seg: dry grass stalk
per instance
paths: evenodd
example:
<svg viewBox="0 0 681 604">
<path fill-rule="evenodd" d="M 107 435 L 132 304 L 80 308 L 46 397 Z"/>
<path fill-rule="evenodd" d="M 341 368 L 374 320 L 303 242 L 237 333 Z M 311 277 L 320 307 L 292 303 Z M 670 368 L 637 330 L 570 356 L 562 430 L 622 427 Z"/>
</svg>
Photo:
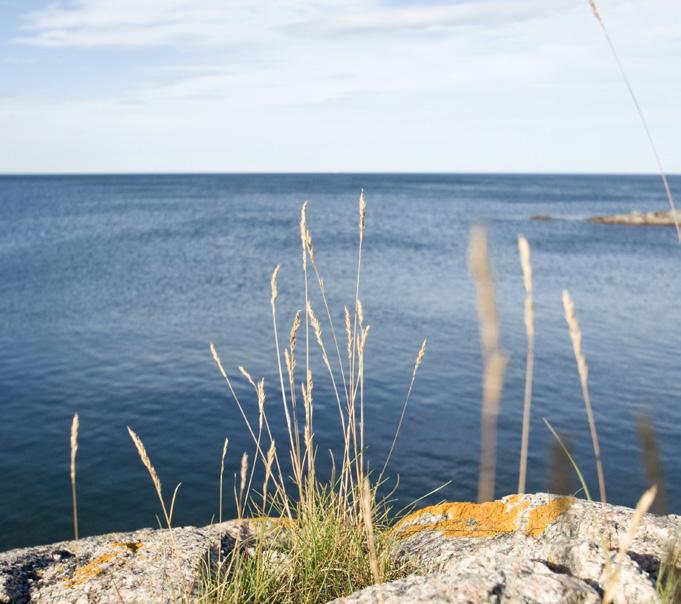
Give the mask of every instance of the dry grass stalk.
<svg viewBox="0 0 681 604">
<path fill-rule="evenodd" d="M 606 503 L 606 492 L 600 447 L 595 420 L 591 404 L 588 383 L 588 366 L 582 348 L 582 337 L 581 330 L 578 323 L 573 302 L 568 291 L 563 289 L 563 302 L 565 313 L 566 322 L 567 322 L 575 356 L 591 434 L 593 447 L 596 461 L 599 484 L 600 497 L 602 502 Z"/>
<path fill-rule="evenodd" d="M 482 228 L 474 228 L 471 232 L 469 251 L 469 266 L 477 289 L 477 302 L 484 367 L 483 371 L 482 430 L 481 436 L 480 469 L 478 488 L 478 500 L 482 502 L 492 500 L 494 496 L 496 465 L 496 443 L 497 419 L 503 385 L 503 379 L 508 358 L 499 348 L 499 323 L 497 315 L 493 280 L 488 251 L 487 234 Z"/>
<path fill-rule="evenodd" d="M 360 239 L 363 240 L 364 236 L 365 227 L 366 209 L 366 202 L 364 192 L 362 188 L 360 195 L 359 204 L 359 227 Z"/>
<path fill-rule="evenodd" d="M 234 389 L 230 378 L 225 370 L 220 357 L 214 344 L 210 342 L 210 348 L 212 356 L 220 373 L 224 379 L 242 417 L 254 443 L 257 444 L 258 440 L 244 409 Z M 255 384 L 250 375 L 243 367 L 238 367 L 242 373 L 255 388 Z M 261 449 L 257 448 L 257 452 L 264 460 L 265 456 Z"/>
<path fill-rule="evenodd" d="M 352 339 L 353 341 L 350 313 L 347 306 L 344 306 L 344 316 L 346 333 L 347 343 L 347 348 L 348 364 L 350 365 L 352 362 Z"/>
<path fill-rule="evenodd" d="M 534 338 L 535 334 L 534 319 L 533 283 L 530 250 L 530 246 L 525 236 L 519 236 L 518 241 L 519 252 L 526 294 L 524 310 L 524 318 L 527 336 L 527 354 L 522 432 L 518 488 L 518 494 L 525 494 L 530 424 L 530 418 L 532 394 L 534 359 Z"/>
<path fill-rule="evenodd" d="M 301 207 L 300 220 L 300 232 L 302 252 L 302 259 L 304 278 L 304 287 L 305 305 L 309 303 L 308 271 L 307 264 L 307 252 L 308 240 L 310 236 L 307 226 L 307 209 L 308 203 L 306 200 Z M 306 313 L 305 320 L 305 351 L 306 371 L 309 370 L 309 321 Z M 310 245 L 311 248 L 311 240 Z"/>
<path fill-rule="evenodd" d="M 392 443 L 377 482 L 380 483 L 390 460 L 399 435 L 413 388 L 417 372 L 424 359 L 427 346 L 427 338 L 425 338 L 422 343 L 416 357 L 415 363 L 413 369 L 409 387 L 403 404 L 401 413 Z"/>
<path fill-rule="evenodd" d="M 257 389 L 257 387 L 251 375 L 244 367 L 240 365 L 238 368 L 240 372 L 247 380 L 253 387 Z"/>
<path fill-rule="evenodd" d="M 301 322 L 301 311 L 297 310 L 290 332 L 289 337 L 289 347 L 292 357 L 295 358 L 295 350 L 296 346 L 297 332 L 300 326 Z M 294 365 L 295 368 L 295 362 Z"/>
<path fill-rule="evenodd" d="M 364 474 L 364 353 L 370 325 L 363 327 L 360 321 L 360 332 L 356 340 L 358 377 L 354 395 L 349 399 L 347 404 L 348 426 L 344 441 L 348 467 L 354 465 L 357 486 L 360 490 Z M 352 490 L 351 472 L 347 472 L 344 476 L 343 488 Z M 359 435 L 356 408 L 356 393 L 358 389 L 360 394 L 359 403 L 360 410 L 359 419 Z M 352 452 L 349 451 L 352 442 Z"/>
<path fill-rule="evenodd" d="M 356 349 L 355 344 L 358 331 L 357 327 L 359 310 L 361 308 L 360 303 L 360 281 L 362 258 L 366 213 L 366 202 L 363 189 L 360 194 L 359 203 L 359 239 L 355 291 L 354 309 L 355 309 L 352 333 L 352 351 L 350 369 L 350 397 L 354 399 L 355 393 L 355 379 Z"/>
<path fill-rule="evenodd" d="M 170 529 L 172 525 L 172 520 L 171 516 L 168 512 L 163 498 L 161 482 L 142 441 L 138 435 L 129 427 L 126 427 L 139 455 L 142 462 L 149 474 L 161 505 L 162 509 L 168 528 Z"/>
<path fill-rule="evenodd" d="M 229 439 L 225 438 L 222 451 L 221 458 L 220 469 L 219 492 L 219 522 L 222 523 L 223 517 L 223 486 L 224 468 L 224 464 L 228 448 Z"/>
<path fill-rule="evenodd" d="M 78 448 L 78 441 L 79 419 L 78 413 L 75 413 L 72 421 L 70 435 L 70 476 L 72 491 L 72 503 L 74 530 L 74 539 L 79 540 L 77 503 L 76 488 L 76 456 Z"/>
<path fill-rule="evenodd" d="M 330 330 L 336 351 L 343 386 L 346 398 L 348 397 L 348 388 L 339 345 L 334 324 L 330 310 L 326 293 L 326 289 L 315 258 L 309 229 L 305 215 L 305 221 L 301 228 L 305 230 L 304 241 L 304 247 L 309 255 L 310 261 L 318 283 Z M 306 306 L 310 303 L 306 295 Z"/>
<path fill-rule="evenodd" d="M 276 450 L 274 441 L 272 441 L 269 448 L 265 465 L 265 477 L 263 483 L 263 500 L 262 507 L 264 514 L 266 511 L 267 504 L 268 498 L 268 486 L 271 475 L 272 466 L 274 459 Z"/>
<path fill-rule="evenodd" d="M 659 515 L 667 514 L 667 508 L 666 493 L 664 487 L 664 477 L 657 440 L 652 422 L 648 416 L 640 416 L 638 420 L 638 425 L 639 437 L 641 442 L 642 454 L 646 476 L 650 485 L 655 485 L 658 487 L 657 496 L 653 505 L 653 512 Z"/>
<path fill-rule="evenodd" d="M 241 462 L 240 473 L 239 492 L 239 496 L 237 500 L 237 510 L 238 518 L 242 518 L 244 507 L 245 500 L 244 499 L 244 493 L 246 489 L 246 480 L 248 468 L 248 453 L 243 453 Z"/>
<path fill-rule="evenodd" d="M 627 553 L 635 536 L 637 530 L 644 516 L 652 505 L 658 488 L 654 485 L 643 494 L 639 500 L 629 523 L 626 534 L 620 541 L 617 557 L 617 562 L 615 567 L 606 577 L 604 584 L 604 589 L 603 604 L 609 604 L 613 601 L 622 568 L 627 557 Z"/>
<path fill-rule="evenodd" d="M 370 566 L 375 585 L 379 585 L 379 602 L 383 602 L 384 598 L 382 588 L 380 587 L 381 581 L 376 550 L 373 526 L 372 509 L 371 503 L 372 499 L 371 487 L 368 478 L 365 478 L 361 484 L 361 504 L 362 516 L 366 532 Z"/>
<path fill-rule="evenodd" d="M 313 386 L 312 373 L 308 368 L 306 378 L 306 383 L 301 385 L 301 389 L 303 398 L 305 413 L 304 439 L 308 471 L 307 479 L 309 484 L 314 484 L 315 468 L 315 455 L 313 438 L 313 403 L 312 396 Z"/>
<path fill-rule="evenodd" d="M 278 296 L 277 279 L 280 268 L 278 264 L 273 273 L 271 281 L 271 288 L 272 292 L 271 299 L 271 304 L 273 327 L 277 360 L 282 400 L 289 437 L 290 441 L 291 451 L 295 453 L 294 430 L 287 402 L 285 389 L 278 334 L 276 315 L 276 300 Z"/>
<path fill-rule="evenodd" d="M 256 434 L 234 389 L 230 378 L 225 369 L 215 346 L 211 342 L 210 349 L 213 358 L 219 371 L 226 383 L 230 393 L 235 402 L 250 435 L 256 447 L 256 452 L 264 462 L 267 459 L 260 445 L 260 440 Z M 280 481 L 284 484 L 284 479 L 278 458 L 275 454 L 275 462 Z M 240 371 L 248 380 L 255 389 L 256 387 L 255 383 L 250 375 L 243 367 L 239 367 Z M 283 506 L 286 513 L 290 519 L 292 516 L 287 498 L 283 498 Z M 266 416 L 264 419 L 270 440 L 272 440 L 272 436 Z"/>
<path fill-rule="evenodd" d="M 494 499 L 496 468 L 497 421 L 504 379 L 508 358 L 504 353 L 495 352 L 490 357 L 484 370 L 482 426 L 481 443 L 481 458 L 480 475 L 478 489 L 478 498 L 480 502 L 490 501 Z"/>
<path fill-rule="evenodd" d="M 549 475 L 549 492 L 553 494 L 562 495 L 568 495 L 571 493 L 570 486 L 570 469 L 571 471 L 570 461 L 563 451 L 560 444 L 554 440 L 551 444 L 551 459 Z"/>
<path fill-rule="evenodd" d="M 301 311 L 297 310 L 289 334 L 289 350 L 285 350 L 285 356 L 286 364 L 289 380 L 289 386 L 293 419 L 295 443 L 298 458 L 300 455 L 299 426 L 296 407 L 297 407 L 295 381 L 295 370 L 297 366 L 296 355 L 297 333 L 301 323 Z"/>
<path fill-rule="evenodd" d="M 679 218 L 671 190 L 666 173 L 662 164 L 661 158 L 644 114 L 625 71 L 621 60 L 607 29 L 594 0 L 588 0 L 590 6 L 593 14 L 601 28 L 612 53 L 620 73 L 627 88 L 643 126 L 647 138 L 651 147 L 663 184 L 665 192 L 674 221 L 678 240 L 681 242 L 681 227 L 679 223 Z"/>
<path fill-rule="evenodd" d="M 336 399 L 342 425 L 343 433 L 346 431 L 346 424 L 343 412 L 339 393 L 332 368 L 331 367 L 323 340 L 321 325 L 308 301 L 306 309 L 309 321 L 312 326 L 319 346 L 322 353 L 322 359 L 329 374 Z"/>
</svg>

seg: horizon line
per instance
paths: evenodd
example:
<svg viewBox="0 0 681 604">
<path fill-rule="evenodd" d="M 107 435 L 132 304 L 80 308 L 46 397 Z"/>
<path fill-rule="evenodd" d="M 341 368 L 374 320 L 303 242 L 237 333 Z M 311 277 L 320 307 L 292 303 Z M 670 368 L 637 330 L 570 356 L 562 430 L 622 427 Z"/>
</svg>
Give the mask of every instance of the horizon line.
<svg viewBox="0 0 681 604">
<path fill-rule="evenodd" d="M 131 172 L 125 171 L 95 171 L 73 172 L 42 171 L 32 172 L 0 172 L 0 178 L 7 177 L 47 177 L 70 176 L 285 176 L 289 175 L 310 176 L 349 176 L 356 175 L 379 176 L 506 176 L 644 176 L 661 177 L 658 172 L 574 172 L 568 171 L 562 172 L 546 171 L 534 172 L 472 171 L 135 171 Z M 681 173 L 665 173 L 670 177 L 679 177 Z"/>
</svg>

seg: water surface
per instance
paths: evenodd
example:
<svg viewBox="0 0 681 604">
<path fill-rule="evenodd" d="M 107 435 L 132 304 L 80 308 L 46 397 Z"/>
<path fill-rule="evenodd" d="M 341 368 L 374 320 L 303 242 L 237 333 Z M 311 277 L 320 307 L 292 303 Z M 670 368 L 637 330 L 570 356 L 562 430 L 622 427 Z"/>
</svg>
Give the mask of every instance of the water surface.
<svg viewBox="0 0 681 604">
<path fill-rule="evenodd" d="M 561 289 L 570 288 L 582 327 L 610 499 L 631 506 L 646 486 L 635 423 L 640 412 L 651 415 L 659 438 L 671 509 L 681 513 L 681 401 L 678 393 L 681 249 L 671 228 L 592 225 L 581 219 L 593 214 L 666 209 L 659 179 L 647 176 L 362 175 L 169 175 L 123 176 L 0 177 L 0 414 L 0 550 L 71 537 L 68 434 L 73 412 L 81 415 L 78 484 L 81 532 L 88 534 L 154 525 L 159 505 L 125 429 L 129 424 L 142 436 L 168 493 L 181 480 L 176 522 L 206 525 L 217 511 L 217 478 L 223 438 L 231 438 L 226 473 L 230 487 L 244 450 L 252 451 L 245 428 L 211 360 L 207 344 L 214 340 L 231 374 L 241 364 L 266 381 L 276 440 L 285 443 L 269 305 L 272 267 L 281 262 L 279 309 L 282 339 L 303 299 L 297 217 L 302 200 L 310 199 L 309 223 L 337 325 L 342 325 L 342 305 L 353 303 L 358 192 L 363 186 L 369 203 L 361 299 L 371 328 L 366 359 L 367 446 L 373 467 L 381 467 L 397 423 L 416 353 L 424 335 L 430 342 L 389 472 L 399 476 L 398 501 L 406 503 L 450 480 L 451 484 L 430 500 L 475 498 L 481 387 L 481 364 L 473 288 L 467 271 L 466 252 L 470 225 L 483 222 L 489 230 L 497 281 L 503 344 L 511 356 L 499 421 L 498 495 L 516 489 L 525 363 L 524 295 L 515 236 L 523 232 L 532 244 L 537 306 L 536 376 L 527 489 L 544 491 L 549 486 L 551 437 L 541 419 L 546 416 L 567 438 L 593 491 L 597 492 L 591 442 L 561 302 Z M 338 419 L 330 384 L 315 355 L 315 425 L 322 466 L 328 463 L 326 449 L 338 446 Z M 237 378 L 237 391 L 252 412 L 257 407 L 245 380 Z M 565 220 L 533 222 L 529 216 L 545 212 Z M 233 514 L 232 496 L 225 497 L 226 514 Z M 316 293 L 312 301 L 321 316 L 322 306 Z"/>
</svg>

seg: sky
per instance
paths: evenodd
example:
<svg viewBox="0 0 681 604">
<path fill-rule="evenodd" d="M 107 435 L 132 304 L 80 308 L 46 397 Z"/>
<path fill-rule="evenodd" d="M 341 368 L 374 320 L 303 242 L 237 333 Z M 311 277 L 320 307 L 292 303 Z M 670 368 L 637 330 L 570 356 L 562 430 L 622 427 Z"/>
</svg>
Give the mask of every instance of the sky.
<svg viewBox="0 0 681 604">
<path fill-rule="evenodd" d="M 637 114 L 587 0 L 99 0 L 0 0 L 0 173 L 177 172 L 535 172 L 655 173 L 656 165 Z M 677 0 L 600 0 L 599 7 L 645 113 L 667 172 L 681 172 L 681 2 Z"/>
</svg>

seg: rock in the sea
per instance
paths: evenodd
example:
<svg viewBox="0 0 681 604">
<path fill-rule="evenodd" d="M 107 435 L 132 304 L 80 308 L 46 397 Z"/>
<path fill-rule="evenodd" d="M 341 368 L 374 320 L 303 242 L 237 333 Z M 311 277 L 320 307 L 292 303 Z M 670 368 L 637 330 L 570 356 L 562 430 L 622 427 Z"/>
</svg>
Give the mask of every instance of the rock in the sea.
<svg viewBox="0 0 681 604">
<path fill-rule="evenodd" d="M 655 226 L 675 226 L 675 214 L 671 211 L 649 212 L 645 213 L 634 211 L 626 214 L 622 214 L 594 216 L 590 219 L 591 222 L 603 224 L 609 224 Z M 676 218 L 681 224 L 681 212 L 676 211 Z"/>
<path fill-rule="evenodd" d="M 404 518 L 395 528 L 395 556 L 415 571 L 412 575 L 390 583 L 371 587 L 335 601 L 339 604 L 484 603 L 600 603 L 606 580 L 613 567 L 619 543 L 628 529 L 633 509 L 544 494 L 524 495 L 514 495 L 489 503 L 449 503 L 425 508 Z M 226 559 L 237 541 L 254 537 L 253 522 L 233 521 L 202 528 L 185 527 L 169 530 L 141 530 L 0 553 L 0 604 L 17 604 L 110 604 L 183 603 L 193 601 L 201 589 L 202 570 Z M 624 560 L 616 591 L 616 603 L 643 604 L 659 602 L 654 584 L 661 562 L 667 559 L 681 524 L 681 516 L 645 516 Z"/>
<path fill-rule="evenodd" d="M 633 509 L 544 494 L 522 496 L 512 495 L 497 501 L 480 504 L 466 503 L 449 503 L 426 508 L 405 518 L 395 529 L 399 537 L 397 556 L 417 570 L 416 574 L 388 584 L 367 588 L 348 597 L 337 600 L 335 604 L 405 604 L 415 602 L 444 603 L 601 603 L 606 579 L 617 559 L 617 549 L 628 528 Z M 660 601 L 655 590 L 655 582 L 660 563 L 668 557 L 681 522 L 681 517 L 646 515 L 630 547 L 617 583 L 615 602 L 634 604 L 648 604 Z"/>
</svg>

